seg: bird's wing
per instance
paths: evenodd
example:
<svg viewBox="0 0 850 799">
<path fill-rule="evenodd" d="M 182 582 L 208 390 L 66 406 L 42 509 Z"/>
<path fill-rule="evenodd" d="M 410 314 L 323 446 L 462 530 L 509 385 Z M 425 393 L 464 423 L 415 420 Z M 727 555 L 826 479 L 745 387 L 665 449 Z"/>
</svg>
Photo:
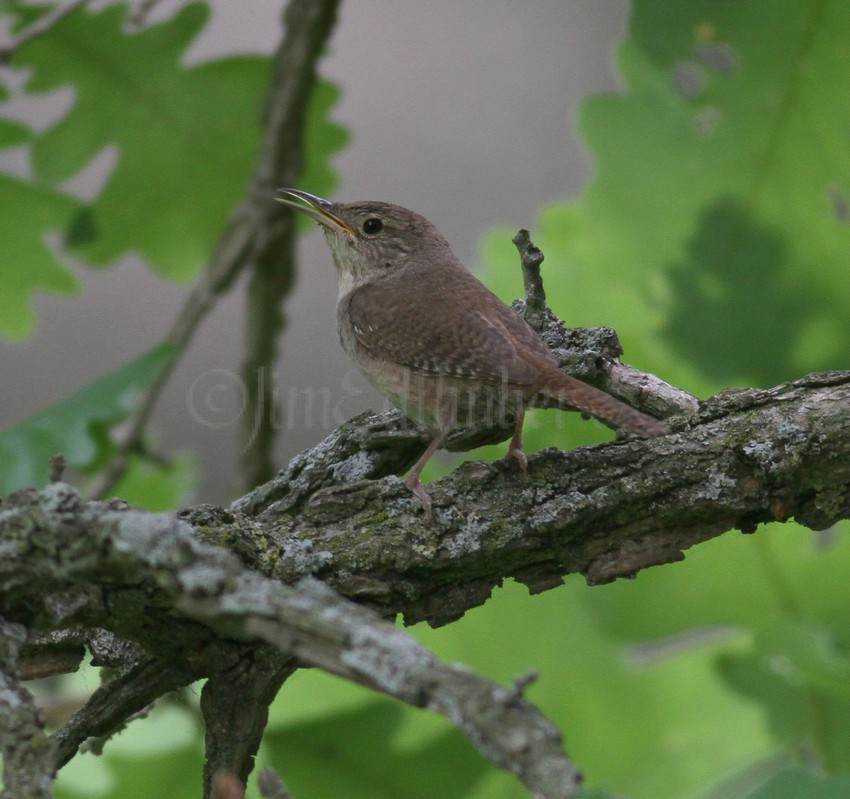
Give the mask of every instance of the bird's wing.
<svg viewBox="0 0 850 799">
<path fill-rule="evenodd" d="M 545 351 L 545 346 L 524 321 L 514 311 L 488 292 L 484 308 L 459 308 L 457 303 L 442 304 L 437 296 L 432 303 L 423 304 L 421 296 L 412 296 L 374 283 L 359 288 L 350 295 L 343 312 L 347 313 L 357 342 L 374 358 L 383 359 L 415 371 L 524 386 L 533 384 L 540 374 L 539 347 Z M 529 352 L 529 338 L 536 343 Z M 480 295 L 475 299 L 481 304 Z"/>
</svg>

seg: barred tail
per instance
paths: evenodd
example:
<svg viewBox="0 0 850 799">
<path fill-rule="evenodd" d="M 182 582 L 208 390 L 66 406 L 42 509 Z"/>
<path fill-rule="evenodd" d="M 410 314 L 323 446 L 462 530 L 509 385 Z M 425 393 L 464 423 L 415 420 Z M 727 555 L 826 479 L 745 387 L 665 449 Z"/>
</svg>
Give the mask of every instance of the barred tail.
<svg viewBox="0 0 850 799">
<path fill-rule="evenodd" d="M 620 401 L 608 394 L 575 378 L 562 374 L 551 379 L 540 388 L 538 396 L 543 399 L 543 403 L 531 403 L 578 410 L 588 414 L 615 428 L 646 437 L 662 435 L 671 432 L 667 423 L 639 411 Z"/>
</svg>

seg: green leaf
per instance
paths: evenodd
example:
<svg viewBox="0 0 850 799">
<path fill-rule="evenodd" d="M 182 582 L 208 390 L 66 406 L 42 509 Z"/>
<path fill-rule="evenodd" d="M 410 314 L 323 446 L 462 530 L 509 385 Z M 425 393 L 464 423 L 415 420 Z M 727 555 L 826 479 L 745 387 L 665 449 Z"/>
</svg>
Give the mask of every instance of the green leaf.
<svg viewBox="0 0 850 799">
<path fill-rule="evenodd" d="M 5 148 L 17 146 L 27 143 L 31 138 L 32 134 L 30 129 L 24 124 L 8 119 L 0 118 L 0 148 Z M 5 100 L 7 97 L 7 91 L 4 86 L 0 83 L 0 100 Z"/>
<path fill-rule="evenodd" d="M 108 428 L 126 419 L 137 406 L 140 392 L 150 385 L 175 355 L 174 346 L 162 344 L 112 373 L 95 381 L 61 402 L 35 414 L 17 425 L 0 432 L 0 496 L 25 486 L 43 487 L 49 476 L 49 457 L 57 453 L 63 454 L 69 468 L 83 471 L 104 460 L 113 449 L 107 433 Z"/>
<path fill-rule="evenodd" d="M 850 197 L 850 153 L 837 143 L 850 124 L 850 108 L 837 99 L 850 93 L 850 74 L 831 81 L 850 34 L 850 6 L 841 0 L 755 0 L 735 4 L 655 2 L 635 2 L 630 39 L 621 50 L 621 68 L 630 88 L 626 96 L 598 98 L 584 108 L 583 127 L 589 140 L 596 142 L 600 176 L 586 199 L 587 217 L 598 233 L 620 220 L 613 237 L 624 243 L 622 255 L 637 273 L 662 266 L 668 281 L 667 318 L 662 332 L 667 344 L 719 381 L 747 378 L 770 383 L 794 376 L 801 370 L 849 362 L 839 343 L 850 331 L 844 309 L 850 296 L 850 276 L 844 267 L 850 234 L 838 197 Z M 820 364 L 796 358 L 793 346 L 812 326 L 830 334 L 834 345 L 820 354 Z M 684 86 L 683 73 L 695 75 L 695 88 Z"/>
<path fill-rule="evenodd" d="M 643 571 L 635 581 L 620 581 L 601 591 L 589 591 L 580 598 L 601 631 L 630 645 L 635 655 L 650 662 L 676 661 L 681 655 L 711 646 L 719 674 L 735 690 L 758 703 L 776 741 L 796 752 L 802 741 L 834 770 L 850 768 L 850 683 L 848 595 L 846 575 L 850 569 L 850 527 L 844 522 L 825 540 L 792 524 L 770 526 L 754 535 L 726 535 L 688 551 L 685 561 L 673 567 Z"/>
<path fill-rule="evenodd" d="M 40 7 L 35 7 L 27 4 L 22 0 L 0 0 L 0 14 L 6 18 L 12 33 L 17 34 L 48 12 L 50 7 L 46 6 Z"/>
<path fill-rule="evenodd" d="M 850 22 L 850 5 L 844 0 L 749 0 L 721 3 L 711 0 L 634 0 L 628 35 L 618 52 L 625 92 L 591 98 L 582 106 L 580 128 L 594 161 L 594 178 L 576 203 L 555 203 L 543 210 L 535 240 L 547 257 L 544 271 L 551 306 L 571 325 L 611 324 L 620 332 L 628 360 L 701 393 L 734 382 L 776 383 L 813 369 L 850 367 L 845 341 L 850 337 L 850 271 L 846 267 L 850 243 L 850 149 L 845 145 L 850 124 L 850 71 L 836 67 L 846 61 Z M 490 263 L 509 279 L 517 294 L 517 259 L 506 231 L 489 247 Z"/>
<path fill-rule="evenodd" d="M 71 177 L 106 147 L 117 146 L 118 163 L 99 197 L 71 225 L 68 239 L 81 255 L 97 265 L 107 264 L 129 250 L 140 252 L 160 274 L 173 279 L 189 279 L 205 264 L 235 204 L 244 196 L 260 143 L 260 116 L 270 74 L 269 58 L 257 56 L 229 57 L 186 68 L 179 63 L 210 15 L 205 3 L 185 5 L 172 19 L 131 34 L 121 29 L 127 6 L 119 3 L 94 14 L 82 9 L 67 16 L 46 35 L 17 52 L 14 63 L 34 70 L 27 90 L 36 93 L 72 85 L 77 101 L 67 116 L 34 142 L 33 163 L 39 177 L 56 182 Z M 304 183 L 319 193 L 330 193 L 335 180 L 328 164 L 330 153 L 344 146 L 348 134 L 326 117 L 338 98 L 338 89 L 319 81 L 308 105 Z"/>
<path fill-rule="evenodd" d="M 850 794 L 850 776 L 828 777 L 816 773 L 811 768 L 799 765 L 792 765 L 771 777 L 766 783 L 752 793 L 747 794 L 743 799 L 846 799 Z"/>
<path fill-rule="evenodd" d="M 166 464 L 152 461 L 146 458 L 135 456 L 128 457 L 128 468 L 112 490 L 113 494 L 122 498 L 132 505 L 153 512 L 172 511 L 186 504 L 196 484 L 196 461 L 189 453 L 182 453 L 173 458 Z"/>
<path fill-rule="evenodd" d="M 423 799 L 427 797 L 465 797 L 489 766 L 456 729 L 443 722 L 439 733 L 426 737 L 414 735 L 405 745 L 403 728 L 406 720 L 413 725 L 423 712 L 407 711 L 398 703 L 388 700 L 370 701 L 362 707 L 312 721 L 304 721 L 287 727 L 278 726 L 264 736 L 264 758 L 283 775 L 294 796 L 309 795 L 318 799 L 336 799 L 341 796 L 351 799 Z"/>
<path fill-rule="evenodd" d="M 616 581 L 604 591 L 589 592 L 581 598 L 606 634 L 629 643 L 651 642 L 680 635 L 694 629 L 721 626 L 755 631 L 786 618 L 790 608 L 798 609 L 799 617 L 827 625 L 846 641 L 850 635 L 850 617 L 846 612 L 848 597 L 846 575 L 850 569 L 850 524 L 843 523 L 835 528 L 834 540 L 826 544 L 809 531 L 792 523 L 765 526 L 754 535 L 730 533 L 688 550 L 684 561 L 672 567 L 644 571 L 633 581 Z"/>
<path fill-rule="evenodd" d="M 31 93 L 48 92 L 64 86 L 73 86 L 77 100 L 68 115 L 37 139 L 33 148 L 33 165 L 40 179 L 56 182 L 73 176 L 106 147 L 117 146 L 118 162 L 103 191 L 87 211 L 85 222 L 77 223 L 72 241 L 82 256 L 96 264 L 106 264 L 129 250 L 139 251 L 163 276 L 187 280 L 205 263 L 235 203 L 244 193 L 259 144 L 261 103 L 269 76 L 269 59 L 257 56 L 230 57 L 190 67 L 180 66 L 181 59 L 206 22 L 210 11 L 204 3 L 193 3 L 180 9 L 173 19 L 130 34 L 121 29 L 128 6 L 118 3 L 93 14 L 83 8 L 62 19 L 47 35 L 32 41 L 15 54 L 13 65 L 34 71 L 27 88 Z"/>
<path fill-rule="evenodd" d="M 350 134 L 345 128 L 331 121 L 330 116 L 342 93 L 338 87 L 326 81 L 318 80 L 315 85 L 310 97 L 304 135 L 305 146 L 303 171 L 298 180 L 299 184 L 318 196 L 330 197 L 337 184 L 337 176 L 330 166 L 330 156 L 344 148 L 350 140 Z M 305 229 L 314 230 L 316 225 L 305 215 L 297 214 L 298 222 L 305 222 Z"/>
<path fill-rule="evenodd" d="M 76 290 L 76 280 L 57 260 L 45 240 L 47 231 L 64 229 L 76 208 L 76 202 L 64 194 L 29 184 L 11 176 L 0 174 L 0 282 L 3 288 L 0 292 L 0 335 L 20 339 L 29 334 L 33 325 L 32 296 L 42 290 L 69 294 Z"/>
<path fill-rule="evenodd" d="M 804 686 L 823 695 L 828 699 L 850 702 L 850 660 L 846 646 L 839 643 L 838 631 L 827 625 L 818 623 L 813 620 L 791 619 L 786 618 L 759 630 L 757 643 L 762 656 L 773 663 L 781 677 L 791 685 Z"/>
<path fill-rule="evenodd" d="M 592 611 L 593 598 L 605 595 L 613 586 L 590 588 L 573 576 L 561 588 L 530 598 L 524 588 L 512 583 L 497 591 L 489 602 L 453 624 L 433 631 L 421 625 L 413 628 L 418 638 L 444 660 L 463 663 L 503 684 L 533 670 L 540 676 L 526 694 L 563 732 L 565 749 L 585 773 L 588 790 L 604 784 L 615 794 L 635 799 L 679 799 L 693 794 L 722 775 L 772 753 L 774 745 L 766 733 L 760 710 L 751 703 L 744 703 L 717 674 L 714 658 L 726 641 L 715 641 L 677 652 L 677 656 L 645 662 L 634 657 L 627 645 L 606 635 Z M 518 799 L 527 795 L 512 777 L 493 772 L 484 790 L 471 794 L 476 799 Z"/>
<path fill-rule="evenodd" d="M 87 753 L 78 755 L 59 772 L 56 788 L 57 799 L 148 799 L 167 796 L 171 799 L 193 799 L 201 795 L 203 762 L 201 740 L 196 727 L 188 713 L 174 708 L 157 706 L 148 718 L 133 721 L 117 736 L 109 741 L 100 757 Z"/>
<path fill-rule="evenodd" d="M 846 649 L 837 642 L 847 633 L 810 620 L 782 618 L 757 630 L 752 653 L 726 653 L 717 660 L 721 672 L 731 685 L 745 695 L 756 699 L 762 706 L 777 737 L 784 740 L 792 752 L 804 747 L 814 752 L 830 773 L 850 772 L 850 663 Z"/>
</svg>

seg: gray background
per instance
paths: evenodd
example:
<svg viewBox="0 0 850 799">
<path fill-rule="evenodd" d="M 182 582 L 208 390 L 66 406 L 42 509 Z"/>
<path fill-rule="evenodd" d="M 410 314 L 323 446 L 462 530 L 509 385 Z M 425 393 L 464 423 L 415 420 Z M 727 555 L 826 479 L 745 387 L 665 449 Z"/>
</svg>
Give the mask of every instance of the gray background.
<svg viewBox="0 0 850 799">
<path fill-rule="evenodd" d="M 321 74 L 343 87 L 343 97 L 333 117 L 352 132 L 352 142 L 333 162 L 341 181 L 336 199 L 381 199 L 405 205 L 423 213 L 438 226 L 470 268 L 477 267 L 479 238 L 493 225 L 534 228 L 536 209 L 546 202 L 575 195 L 588 177 L 588 164 L 575 135 L 575 116 L 583 96 L 616 88 L 611 53 L 626 24 L 627 0 L 538 0 L 522 3 L 499 0 L 407 0 L 345 0 Z M 75 269 L 82 291 L 75 298 L 38 297 L 36 336 L 21 344 L 0 343 L 0 425 L 4 427 L 64 397 L 157 343 L 179 310 L 189 288 L 158 281 L 137 259 L 127 258 L 110 271 Z M 322 237 L 314 232 L 302 241 L 302 271 L 286 309 L 288 320 L 280 362 L 271 378 L 282 404 L 278 461 L 282 466 L 294 454 L 318 441 L 342 419 L 368 407 L 385 408 L 347 361 L 337 345 L 334 319 L 335 273 Z M 237 492 L 238 434 L 241 394 L 235 380 L 242 352 L 243 283 L 218 304 L 187 351 L 153 418 L 157 437 L 167 451 L 189 448 L 198 453 L 202 480 L 196 500 L 226 503 Z M 190 64 L 226 52 L 271 51 L 280 37 L 278 0 L 218 0 L 211 24 L 186 56 Z M 96 168 L 73 185 L 91 192 Z M 21 152 L 0 160 L 0 164 L 20 169 Z M 179 4 L 171 1 L 156 9 L 160 17 Z"/>
</svg>

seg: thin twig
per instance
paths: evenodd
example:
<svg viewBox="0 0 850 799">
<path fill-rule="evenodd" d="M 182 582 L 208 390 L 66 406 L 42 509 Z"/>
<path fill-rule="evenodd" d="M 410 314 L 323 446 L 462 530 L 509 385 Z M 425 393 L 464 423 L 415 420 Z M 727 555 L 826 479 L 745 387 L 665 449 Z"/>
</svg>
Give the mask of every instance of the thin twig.
<svg viewBox="0 0 850 799">
<path fill-rule="evenodd" d="M 276 436 L 274 387 L 270 378 L 277 360 L 280 334 L 285 324 L 283 302 L 294 284 L 296 229 L 292 213 L 278 214 L 278 226 L 260 244 L 251 265 L 251 274 L 247 295 L 245 355 L 241 371 L 247 407 L 253 412 L 243 415 L 243 443 L 240 479 L 245 490 L 267 480 L 274 474 L 273 447 Z M 302 171 L 307 108 L 315 77 L 313 67 L 335 23 L 339 0 L 290 2 L 284 13 L 283 23 L 286 34 L 275 59 L 275 72 L 264 115 L 266 134 L 264 150 L 271 156 L 259 165 L 253 189 L 268 199 L 275 188 L 295 184 Z M 292 73 L 300 64 L 303 80 L 292 80 Z"/>
<path fill-rule="evenodd" d="M 247 197 L 234 211 L 206 270 L 181 310 L 165 340 L 174 346 L 178 355 L 168 363 L 145 393 L 139 407 L 117 445 L 117 453 L 109 467 L 90 485 L 87 494 L 93 498 L 106 497 L 127 470 L 127 455 L 140 447 L 151 415 L 179 360 L 200 324 L 246 266 L 277 248 L 290 249 L 294 225 L 290 215 L 281 213 L 272 191 L 275 186 L 291 183 L 301 164 L 300 151 L 293 154 L 290 147 L 303 136 L 303 101 L 315 82 L 315 66 L 332 29 L 339 0 L 292 0 L 285 16 L 291 24 L 275 57 L 274 76 L 265 105 L 274 111 L 265 115 L 265 133 L 259 158 Z M 289 268 L 280 263 L 281 270 Z"/>
<path fill-rule="evenodd" d="M 528 311 L 532 314 L 539 315 L 544 313 L 546 309 L 546 297 L 540 272 L 540 268 L 545 256 L 532 242 L 528 230 L 520 229 L 512 240 L 520 254 L 523 277 Z"/>
<path fill-rule="evenodd" d="M 128 19 L 128 26 L 130 30 L 135 31 L 140 29 L 146 22 L 148 17 L 153 10 L 155 6 L 159 4 L 163 0 L 140 0 L 132 10 Z"/>
<path fill-rule="evenodd" d="M 62 453 L 56 453 L 49 458 L 50 473 L 49 478 L 50 482 L 60 482 L 63 478 L 63 474 L 67 464 L 65 457 Z"/>
<path fill-rule="evenodd" d="M 292 795 L 288 790 L 282 778 L 277 772 L 270 768 L 265 768 L 258 774 L 257 781 L 261 796 L 265 799 L 292 799 Z"/>
<path fill-rule="evenodd" d="M 71 0 L 66 5 L 57 7 L 44 15 L 6 44 L 0 44 L 0 63 L 7 63 L 13 54 L 22 46 L 32 40 L 47 33 L 64 17 L 86 4 L 89 0 Z"/>
</svg>

